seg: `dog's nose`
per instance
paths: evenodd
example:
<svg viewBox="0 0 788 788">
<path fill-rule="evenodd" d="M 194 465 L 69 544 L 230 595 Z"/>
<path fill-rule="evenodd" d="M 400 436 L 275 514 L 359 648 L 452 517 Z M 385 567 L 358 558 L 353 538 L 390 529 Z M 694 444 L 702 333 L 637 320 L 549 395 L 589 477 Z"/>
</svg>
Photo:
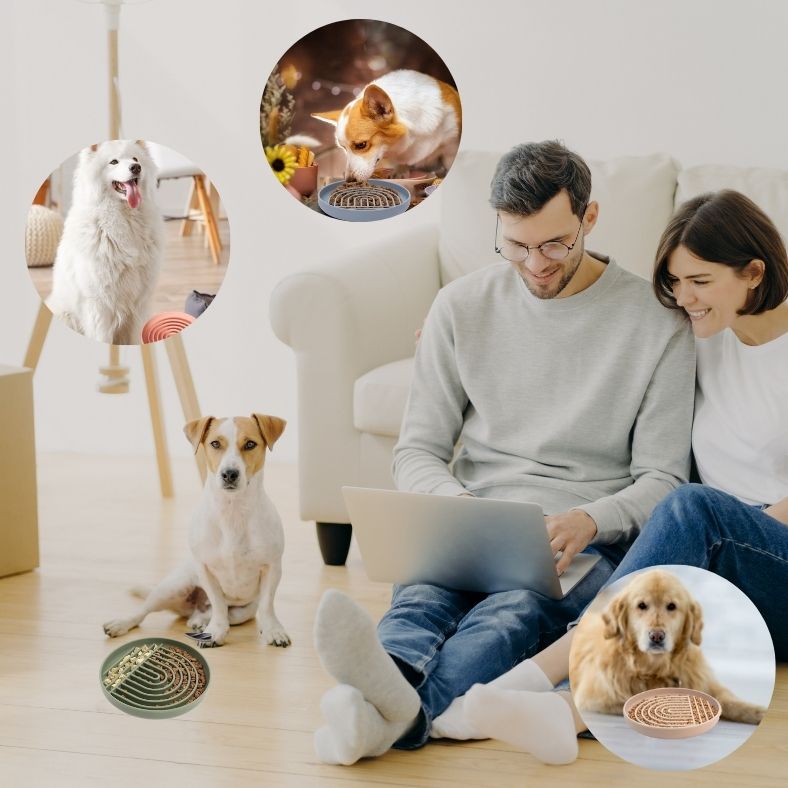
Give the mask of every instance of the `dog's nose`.
<svg viewBox="0 0 788 788">
<path fill-rule="evenodd" d="M 141 166 L 139 163 L 135 163 L 131 165 L 130 166 L 130 170 L 133 175 L 137 176 L 140 174 L 141 170 Z"/>
<path fill-rule="evenodd" d="M 656 645 L 660 645 L 664 642 L 665 638 L 665 631 L 661 629 L 655 629 L 649 631 L 649 638 L 650 642 Z"/>
<path fill-rule="evenodd" d="M 238 479 L 240 475 L 240 471 L 235 468 L 227 468 L 221 472 L 221 477 L 223 481 L 227 484 L 234 484 Z"/>
</svg>

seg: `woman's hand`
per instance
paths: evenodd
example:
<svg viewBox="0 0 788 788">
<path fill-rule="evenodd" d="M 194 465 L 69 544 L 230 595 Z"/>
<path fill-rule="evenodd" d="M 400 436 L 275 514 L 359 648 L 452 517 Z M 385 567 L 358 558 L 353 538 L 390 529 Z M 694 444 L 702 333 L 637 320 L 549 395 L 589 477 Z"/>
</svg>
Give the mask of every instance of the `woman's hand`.
<svg viewBox="0 0 788 788">
<path fill-rule="evenodd" d="M 784 524 L 788 525 L 788 497 L 785 497 L 771 506 L 763 510 L 767 514 L 776 519 Z"/>
</svg>

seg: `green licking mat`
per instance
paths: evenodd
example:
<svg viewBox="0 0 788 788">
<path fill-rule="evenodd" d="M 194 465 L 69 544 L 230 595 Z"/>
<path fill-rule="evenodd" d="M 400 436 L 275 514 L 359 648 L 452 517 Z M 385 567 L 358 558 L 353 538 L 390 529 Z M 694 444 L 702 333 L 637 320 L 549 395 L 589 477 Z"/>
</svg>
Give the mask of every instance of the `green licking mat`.
<svg viewBox="0 0 788 788">
<path fill-rule="evenodd" d="M 114 706 L 131 715 L 151 719 L 162 719 L 178 716 L 195 707 L 199 702 L 208 686 L 210 673 L 206 659 L 199 651 L 182 642 L 165 638 L 145 638 L 126 643 L 113 651 L 103 662 L 100 673 L 100 682 L 105 695 Z"/>
</svg>

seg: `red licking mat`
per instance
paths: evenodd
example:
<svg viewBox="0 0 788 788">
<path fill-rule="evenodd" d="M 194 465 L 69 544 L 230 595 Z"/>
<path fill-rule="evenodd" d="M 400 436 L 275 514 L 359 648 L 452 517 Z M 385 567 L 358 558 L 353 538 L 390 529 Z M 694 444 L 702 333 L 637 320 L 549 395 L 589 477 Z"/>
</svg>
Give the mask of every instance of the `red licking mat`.
<svg viewBox="0 0 788 788">
<path fill-rule="evenodd" d="M 142 330 L 142 339 L 143 343 L 149 343 L 159 341 L 178 333 L 195 321 L 191 315 L 186 313 L 173 311 L 160 313 L 151 318 L 144 326 Z"/>
</svg>

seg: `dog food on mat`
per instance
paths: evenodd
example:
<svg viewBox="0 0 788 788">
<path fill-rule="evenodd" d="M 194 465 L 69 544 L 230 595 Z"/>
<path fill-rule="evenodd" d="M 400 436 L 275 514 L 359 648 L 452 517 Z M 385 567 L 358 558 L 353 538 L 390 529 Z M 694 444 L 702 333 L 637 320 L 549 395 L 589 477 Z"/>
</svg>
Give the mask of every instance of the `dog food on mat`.
<svg viewBox="0 0 788 788">
<path fill-rule="evenodd" d="M 711 729 L 720 718 L 721 708 L 718 701 L 705 693 L 683 688 L 666 688 L 651 690 L 638 694 L 629 699 L 624 706 L 624 715 L 631 726 L 643 734 L 659 738 L 682 738 L 698 735 Z"/>
<path fill-rule="evenodd" d="M 380 185 L 373 185 L 366 181 L 348 181 L 336 188 L 331 194 L 328 200 L 329 204 L 337 207 L 363 210 L 376 209 L 400 205 L 402 201 L 400 195 L 392 188 Z"/>
<path fill-rule="evenodd" d="M 102 686 L 107 697 L 113 705 L 131 715 L 149 718 L 164 718 L 177 716 L 194 707 L 206 690 L 209 679 L 209 670 L 205 658 L 190 646 L 175 640 L 150 638 L 131 642 L 117 649 L 104 661 L 101 671 Z"/>
</svg>

